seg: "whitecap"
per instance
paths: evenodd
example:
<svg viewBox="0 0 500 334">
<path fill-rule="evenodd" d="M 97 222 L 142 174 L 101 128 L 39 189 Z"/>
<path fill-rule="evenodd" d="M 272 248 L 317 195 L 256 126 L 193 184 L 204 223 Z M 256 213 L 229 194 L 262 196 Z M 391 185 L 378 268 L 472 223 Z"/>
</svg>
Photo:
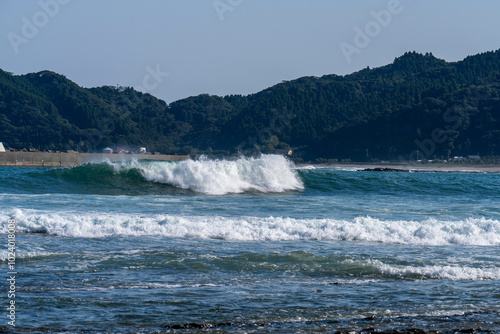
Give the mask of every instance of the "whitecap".
<svg viewBox="0 0 500 334">
<path fill-rule="evenodd" d="M 302 219 L 286 217 L 254 217 L 188 216 L 164 214 L 151 215 L 101 212 L 50 212 L 34 210 L 16 209 L 0 212 L 0 232 L 7 233 L 7 218 L 15 218 L 18 223 L 18 232 L 34 233 L 44 230 L 46 234 L 70 237 L 103 237 L 119 235 L 128 236 L 164 236 L 178 238 L 191 238 L 248 241 L 315 240 L 339 240 L 377 243 L 423 245 L 500 245 L 500 221 L 483 218 L 470 218 L 463 220 L 451 221 L 431 219 L 420 221 L 396 220 L 384 220 L 368 217 L 358 217 L 351 220 L 333 219 Z"/>
</svg>

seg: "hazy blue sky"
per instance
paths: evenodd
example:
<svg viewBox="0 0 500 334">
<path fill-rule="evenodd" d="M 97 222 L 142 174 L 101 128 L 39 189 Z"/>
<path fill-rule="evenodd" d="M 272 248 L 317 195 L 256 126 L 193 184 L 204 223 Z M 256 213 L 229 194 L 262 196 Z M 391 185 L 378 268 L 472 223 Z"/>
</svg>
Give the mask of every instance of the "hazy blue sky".
<svg viewBox="0 0 500 334">
<path fill-rule="evenodd" d="M 83 87 L 107 85 L 133 86 L 169 102 L 189 96 L 204 93 L 221 95 L 254 93 L 282 81 L 310 75 L 347 74 L 369 66 L 376 67 L 390 63 L 406 51 L 431 52 L 437 57 L 450 61 L 460 60 L 469 55 L 500 48 L 500 0 L 472 1 L 450 0 L 446 1 L 390 0 L 379 1 L 289 0 L 147 0 L 138 1 L 118 0 L 0 0 L 0 68 L 18 74 L 48 70 L 59 72 Z"/>
</svg>

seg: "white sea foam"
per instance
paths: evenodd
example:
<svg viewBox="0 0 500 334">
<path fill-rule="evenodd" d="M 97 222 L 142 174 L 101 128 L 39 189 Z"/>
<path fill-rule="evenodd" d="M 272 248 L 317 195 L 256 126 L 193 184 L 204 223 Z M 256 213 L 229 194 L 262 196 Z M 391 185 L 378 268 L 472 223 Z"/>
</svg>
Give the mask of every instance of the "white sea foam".
<svg viewBox="0 0 500 334">
<path fill-rule="evenodd" d="M 300 170 L 315 170 L 317 167 L 310 165 L 307 165 L 303 166 L 299 166 L 295 167 L 295 169 Z"/>
<path fill-rule="evenodd" d="M 477 268 L 468 266 L 448 265 L 432 265 L 419 267 L 411 266 L 401 266 L 385 264 L 378 260 L 374 260 L 370 263 L 379 269 L 379 271 L 384 274 L 394 275 L 404 277 L 418 277 L 436 279 L 465 280 L 500 280 L 500 268 Z"/>
<path fill-rule="evenodd" d="M 323 166 L 318 166 L 307 165 L 303 166 L 299 166 L 294 169 L 301 170 L 325 170 L 344 171 L 358 171 L 364 169 L 361 167 L 349 167 L 329 166 L 327 165 Z"/>
<path fill-rule="evenodd" d="M 342 240 L 368 242 L 423 245 L 500 245 L 500 221 L 482 218 L 471 218 L 459 221 L 440 221 L 433 219 L 423 221 L 381 220 L 368 217 L 359 217 L 352 220 L 320 219 L 297 219 L 282 217 L 231 217 L 209 216 L 146 215 L 98 212 L 92 213 L 52 212 L 14 209 L 0 213 L 0 231 L 6 234 L 8 218 L 15 217 L 18 222 L 18 232 L 36 232 L 68 237 L 102 237 L 118 235 L 133 236 L 142 236 L 146 235 L 185 238 L 216 239 L 249 241 L 272 240 Z"/>
<path fill-rule="evenodd" d="M 361 167 L 331 167 L 331 169 L 338 171 L 359 171 L 365 169 Z"/>
<path fill-rule="evenodd" d="M 199 160 L 187 160 L 173 163 L 169 162 L 155 162 L 147 164 L 135 162 L 128 164 L 113 164 L 116 172 L 120 171 L 126 168 L 137 168 L 146 180 L 154 182 L 169 184 L 185 189 L 191 189 L 198 192 L 211 195 L 222 195 L 230 193 L 240 193 L 248 191 L 271 192 L 282 192 L 288 190 L 298 190 L 304 188 L 303 183 L 294 168 L 294 164 L 283 156 L 277 155 L 263 155 L 257 158 L 248 158 L 244 157 L 234 160 L 211 160 L 203 158 Z"/>
<path fill-rule="evenodd" d="M 56 256 L 63 255 L 62 253 L 53 253 L 42 251 L 27 251 L 23 249 L 16 249 L 16 254 L 15 259 L 19 259 L 40 258 L 52 256 Z M 7 261 L 9 257 L 9 251 L 6 249 L 1 249 L 0 252 L 0 262 L 3 261 Z"/>
</svg>

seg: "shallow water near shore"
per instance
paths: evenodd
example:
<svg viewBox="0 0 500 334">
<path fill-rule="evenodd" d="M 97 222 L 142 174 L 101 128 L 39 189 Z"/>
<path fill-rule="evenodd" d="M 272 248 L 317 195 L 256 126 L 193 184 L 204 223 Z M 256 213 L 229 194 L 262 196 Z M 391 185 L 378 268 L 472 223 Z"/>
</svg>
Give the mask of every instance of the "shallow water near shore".
<svg viewBox="0 0 500 334">
<path fill-rule="evenodd" d="M 400 330 L 412 328 L 450 332 L 460 328 L 499 332 L 500 325 L 500 175 L 472 173 L 398 173 L 360 172 L 330 168 L 297 168 L 281 156 L 263 156 L 259 158 L 215 161 L 89 163 L 82 166 L 58 169 L 0 168 L 0 226 L 7 246 L 7 220 L 17 220 L 16 330 L 23 332 L 104 332 L 111 333 L 207 331 L 226 332 L 322 332 L 374 330 Z M 7 273 L 7 249 L 0 251 L 3 271 Z M 0 329 L 10 330 L 6 320 Z M 7 306 L 7 296 L 0 300 Z"/>
</svg>

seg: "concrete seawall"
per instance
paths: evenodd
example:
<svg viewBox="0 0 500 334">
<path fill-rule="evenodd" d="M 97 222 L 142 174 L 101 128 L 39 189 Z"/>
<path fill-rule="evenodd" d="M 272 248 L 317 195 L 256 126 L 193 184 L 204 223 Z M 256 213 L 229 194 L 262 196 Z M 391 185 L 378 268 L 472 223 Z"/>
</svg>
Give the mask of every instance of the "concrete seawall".
<svg viewBox="0 0 500 334">
<path fill-rule="evenodd" d="M 141 160 L 179 161 L 185 160 L 189 159 L 189 155 L 138 154 L 113 154 L 91 153 L 59 153 L 37 152 L 0 152 L 0 166 L 34 167 L 71 167 L 92 161 L 103 161 L 107 160 L 112 161 L 125 161 L 134 159 Z"/>
</svg>

